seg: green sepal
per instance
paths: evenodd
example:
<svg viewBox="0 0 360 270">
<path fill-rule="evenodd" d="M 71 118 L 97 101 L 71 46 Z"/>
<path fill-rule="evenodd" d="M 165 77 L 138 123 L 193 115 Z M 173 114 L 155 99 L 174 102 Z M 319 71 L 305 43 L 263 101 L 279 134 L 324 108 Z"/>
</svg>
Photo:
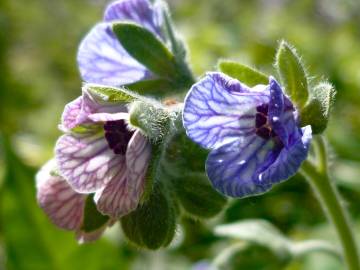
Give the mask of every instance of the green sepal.
<svg viewBox="0 0 360 270">
<path fill-rule="evenodd" d="M 177 86 L 169 80 L 167 79 L 158 78 L 160 79 L 143 80 L 130 84 L 125 85 L 124 87 L 136 92 L 141 95 L 151 96 L 153 97 L 162 98 L 168 96 L 170 92 L 174 90 Z"/>
<path fill-rule="evenodd" d="M 195 217 L 202 218 L 209 218 L 214 216 L 221 212 L 225 205 L 226 205 L 227 199 L 222 195 L 215 190 L 204 173 L 191 173 L 183 175 L 184 177 L 173 179 L 176 195 L 180 204 L 185 212 L 190 215 Z"/>
<path fill-rule="evenodd" d="M 313 134 L 320 134 L 326 129 L 331 110 L 333 104 L 335 99 L 336 91 L 332 85 L 328 83 L 323 82 L 314 87 L 311 92 L 309 101 L 307 105 L 301 110 L 300 114 L 301 126 L 311 125 Z"/>
<path fill-rule="evenodd" d="M 107 86 L 98 85 L 92 84 L 85 84 L 84 88 L 92 97 L 98 101 L 102 102 L 115 103 L 128 103 L 133 101 L 139 98 L 140 97 L 136 94 L 126 89 Z"/>
<path fill-rule="evenodd" d="M 255 69 L 245 65 L 229 60 L 220 60 L 218 63 L 218 69 L 222 72 L 230 76 L 251 87 L 252 87 L 258 84 L 268 84 L 269 80 L 267 75 Z"/>
<path fill-rule="evenodd" d="M 303 108 L 307 102 L 309 94 L 308 87 L 308 81 L 306 72 L 303 64 L 299 56 L 294 48 L 283 40 L 280 44 L 276 55 L 275 66 L 281 79 L 281 83 L 284 88 L 285 93 L 289 96 L 291 100 L 297 107 L 299 109 Z"/>
<path fill-rule="evenodd" d="M 96 230 L 102 227 L 109 219 L 109 217 L 100 213 L 97 209 L 94 200 L 93 195 L 88 195 L 86 199 L 86 201 L 84 211 L 84 216 L 83 223 L 81 227 L 81 229 L 85 232 L 91 232 Z"/>
<path fill-rule="evenodd" d="M 138 246 L 154 250 L 168 245 L 174 237 L 176 224 L 176 215 L 173 201 L 169 197 L 167 192 L 161 183 L 156 183 L 150 196 L 147 201 L 139 205 L 137 209 L 129 214 L 121 218 L 121 225 L 125 235 L 131 242 Z"/>
<path fill-rule="evenodd" d="M 159 103 L 148 101 L 137 101 L 132 103 L 129 111 L 130 117 L 129 121 L 132 126 L 142 130 L 144 135 L 153 143 L 157 143 L 162 141 L 165 136 L 169 131 L 171 122 L 171 116 L 169 111 Z"/>
<path fill-rule="evenodd" d="M 169 50 L 153 33 L 141 26 L 133 23 L 123 22 L 115 22 L 112 27 L 115 34 L 121 44 L 130 55 L 141 63 L 158 76 L 170 79 L 176 77 L 177 70 L 176 69 L 176 63 L 174 55 Z"/>
</svg>

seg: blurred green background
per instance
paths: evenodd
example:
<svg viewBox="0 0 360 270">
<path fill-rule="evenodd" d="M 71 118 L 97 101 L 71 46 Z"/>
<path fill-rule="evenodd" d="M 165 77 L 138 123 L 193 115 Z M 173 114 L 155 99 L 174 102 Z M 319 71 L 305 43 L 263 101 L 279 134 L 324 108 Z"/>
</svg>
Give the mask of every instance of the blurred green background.
<svg viewBox="0 0 360 270">
<path fill-rule="evenodd" d="M 189 269 L 198 261 L 211 259 L 228 244 L 228 240 L 215 237 L 212 233 L 213 224 L 233 222 L 247 218 L 264 218 L 273 223 L 293 239 L 320 238 L 336 240 L 306 182 L 297 176 L 263 196 L 230 202 L 229 207 L 217 218 L 204 222 L 184 218 L 178 230 L 176 239 L 170 248 L 154 252 L 140 251 L 127 244 L 116 226 L 98 242 L 86 245 L 78 246 L 72 233 L 63 232 L 51 224 L 37 205 L 35 199 L 34 174 L 39 166 L 51 157 L 55 140 L 60 133 L 57 129 L 61 113 L 65 104 L 79 95 L 81 83 L 76 64 L 76 50 L 81 39 L 94 24 L 100 20 L 107 0 L 63 0 L 59 1 L 39 0 L 0 0 L 0 6 L 0 249 L 0 269 L 89 269 Z M 355 222 L 354 229 L 360 235 L 360 13 L 360 2 L 356 0 L 304 0 L 300 1 L 282 0 L 168 0 L 177 26 L 188 43 L 190 63 L 196 75 L 215 69 L 218 58 L 228 58 L 252 65 L 270 74 L 278 41 L 284 38 L 297 47 L 305 62 L 310 74 L 318 74 L 313 80 L 328 79 L 338 90 L 337 98 L 329 128 L 326 132 L 332 147 L 332 172 Z M 338 260 L 322 254 L 315 254 L 287 264 L 287 269 L 342 269 Z M 226 269 L 279 269 L 275 261 L 259 251 L 254 252 L 248 251 L 252 260 L 238 259 Z"/>
</svg>

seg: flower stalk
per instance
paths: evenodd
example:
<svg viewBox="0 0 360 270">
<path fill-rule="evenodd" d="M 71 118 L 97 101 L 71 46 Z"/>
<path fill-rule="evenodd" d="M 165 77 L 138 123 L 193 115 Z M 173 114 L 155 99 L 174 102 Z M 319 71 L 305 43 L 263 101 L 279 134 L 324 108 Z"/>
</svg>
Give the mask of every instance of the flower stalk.
<svg viewBox="0 0 360 270">
<path fill-rule="evenodd" d="M 326 145 L 325 147 L 324 138 L 319 136 L 314 142 L 316 153 L 318 160 L 317 166 L 308 160 L 304 161 L 300 170 L 300 173 L 307 179 L 314 191 L 328 219 L 333 225 L 339 238 L 342 248 L 343 258 L 349 270 L 360 270 L 360 264 L 356 240 L 351 228 L 351 225 L 347 211 L 342 205 L 340 196 L 328 173 L 327 158 Z"/>
</svg>

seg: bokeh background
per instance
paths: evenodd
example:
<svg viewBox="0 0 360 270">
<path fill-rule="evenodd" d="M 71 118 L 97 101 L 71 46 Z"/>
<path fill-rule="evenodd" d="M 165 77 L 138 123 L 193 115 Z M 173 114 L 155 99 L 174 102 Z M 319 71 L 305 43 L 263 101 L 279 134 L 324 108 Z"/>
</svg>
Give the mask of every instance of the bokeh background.
<svg viewBox="0 0 360 270">
<path fill-rule="evenodd" d="M 299 176 L 275 188 L 265 195 L 248 199 L 231 201 L 228 208 L 218 217 L 205 222 L 184 218 L 178 230 L 176 239 L 169 249 L 153 252 L 137 250 L 128 244 L 117 227 L 107 232 L 101 240 L 91 244 L 78 246 L 72 233 L 61 231 L 53 226 L 36 204 L 35 196 L 34 173 L 47 160 L 52 157 L 53 146 L 59 133 L 57 127 L 64 105 L 80 94 L 81 82 L 76 63 L 76 51 L 80 40 L 95 23 L 100 20 L 107 0 L 63 0 L 59 1 L 37 0 L 0 0 L 0 238 L 0 269 L 157 269 L 190 269 L 198 261 L 209 260 L 215 256 L 227 245 L 229 240 L 214 236 L 212 229 L 215 224 L 232 222 L 249 218 L 262 218 L 268 220 L 293 239 L 322 238 L 337 242 L 332 229 L 328 226 L 319 206 L 306 182 Z M 273 73 L 272 65 L 278 40 L 285 39 L 297 47 L 313 80 L 328 79 L 338 91 L 331 121 L 326 133 L 331 145 L 332 173 L 355 222 L 354 229 L 360 235 L 360 15 L 360 2 L 356 0 L 303 0 L 299 1 L 283 0 L 168 0 L 177 26 L 188 44 L 190 63 L 196 75 L 215 69 L 218 58 L 228 58 L 252 65 L 268 73 Z M 258 250 L 248 254 L 236 257 L 226 269 L 280 269 L 272 257 L 266 256 Z M 317 253 L 286 264 L 286 269 L 342 269 L 338 260 L 328 255 Z"/>
</svg>

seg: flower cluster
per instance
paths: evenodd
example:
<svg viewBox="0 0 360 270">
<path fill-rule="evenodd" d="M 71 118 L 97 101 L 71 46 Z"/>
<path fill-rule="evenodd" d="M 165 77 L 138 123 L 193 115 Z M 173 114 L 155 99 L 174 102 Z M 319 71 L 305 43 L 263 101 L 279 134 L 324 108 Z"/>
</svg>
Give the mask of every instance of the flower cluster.
<svg viewBox="0 0 360 270">
<path fill-rule="evenodd" d="M 137 208 L 144 189 L 146 173 L 151 153 L 151 146 L 147 138 L 137 129 L 128 127 L 129 116 L 126 105 L 118 102 L 107 102 L 100 99 L 91 91 L 90 84 L 83 86 L 82 95 L 65 106 L 60 127 L 65 134 L 58 139 L 55 149 L 55 159 L 45 165 L 37 175 L 37 198 L 40 205 L 54 223 L 64 229 L 76 231 L 80 241 L 89 241 L 98 238 L 107 225 L 111 225 L 115 219 L 125 215 Z M 81 75 L 83 80 L 88 83 L 94 83 L 112 86 L 119 86 L 141 80 L 153 76 L 151 72 L 127 53 L 112 31 L 112 21 L 131 21 L 145 27 L 162 40 L 161 28 L 162 18 L 159 6 L 153 5 L 147 0 L 121 0 L 112 3 L 106 9 L 103 22 L 96 25 L 83 40 L 78 50 L 78 62 Z M 109 218 L 105 224 L 96 230 L 89 232 L 83 231 L 87 196 L 93 196 L 94 202 L 98 211 Z"/>
<path fill-rule="evenodd" d="M 185 100 L 183 120 L 187 134 L 192 140 L 211 151 L 206 162 L 206 169 L 208 176 L 215 188 L 224 194 L 234 197 L 243 197 L 262 193 L 270 189 L 272 185 L 287 179 L 297 172 L 302 162 L 306 159 L 311 138 L 311 127 L 307 126 L 303 128 L 299 128 L 297 112 L 288 97 L 284 95 L 280 86 L 273 77 L 269 77 L 269 85 L 258 85 L 251 88 L 222 73 L 209 73 L 192 87 Z"/>
</svg>

